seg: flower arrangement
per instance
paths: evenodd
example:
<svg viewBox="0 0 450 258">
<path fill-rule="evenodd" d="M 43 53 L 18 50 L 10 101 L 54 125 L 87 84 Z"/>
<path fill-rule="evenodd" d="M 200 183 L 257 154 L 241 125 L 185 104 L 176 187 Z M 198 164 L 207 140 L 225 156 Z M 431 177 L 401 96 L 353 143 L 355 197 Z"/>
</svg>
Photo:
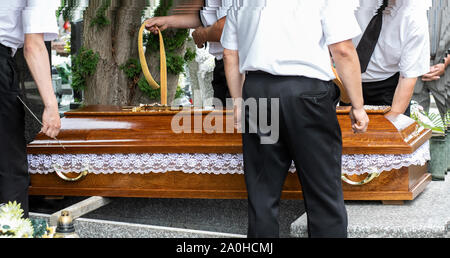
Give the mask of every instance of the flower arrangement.
<svg viewBox="0 0 450 258">
<path fill-rule="evenodd" d="M 23 219 L 23 211 L 20 207 L 20 204 L 10 202 L 10 203 L 2 205 L 0 208 L 0 237 L 13 238 L 32 238 L 33 236 L 34 230 L 30 219 Z"/>
<path fill-rule="evenodd" d="M 45 220 L 33 219 L 34 220 L 21 218 L 23 217 L 23 210 L 21 209 L 21 205 L 16 202 L 9 202 L 8 204 L 4 204 L 0 205 L 0 238 L 48 238 L 52 237 L 54 233 L 54 229 L 48 227 Z"/>
</svg>

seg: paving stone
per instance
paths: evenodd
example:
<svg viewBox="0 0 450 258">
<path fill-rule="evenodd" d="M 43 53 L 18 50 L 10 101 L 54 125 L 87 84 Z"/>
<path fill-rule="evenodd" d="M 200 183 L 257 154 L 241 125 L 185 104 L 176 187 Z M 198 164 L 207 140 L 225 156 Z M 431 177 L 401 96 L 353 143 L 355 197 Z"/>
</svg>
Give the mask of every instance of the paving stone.
<svg viewBox="0 0 450 258">
<path fill-rule="evenodd" d="M 349 222 L 348 231 L 350 238 L 441 238 L 449 236 L 450 208 L 450 176 L 447 176 L 446 181 L 437 181 L 431 182 L 422 194 L 417 197 L 414 201 L 408 201 L 403 205 L 384 205 L 379 202 L 346 202 Z M 307 215 L 304 214 L 291 225 L 291 237 L 307 237 Z"/>
</svg>

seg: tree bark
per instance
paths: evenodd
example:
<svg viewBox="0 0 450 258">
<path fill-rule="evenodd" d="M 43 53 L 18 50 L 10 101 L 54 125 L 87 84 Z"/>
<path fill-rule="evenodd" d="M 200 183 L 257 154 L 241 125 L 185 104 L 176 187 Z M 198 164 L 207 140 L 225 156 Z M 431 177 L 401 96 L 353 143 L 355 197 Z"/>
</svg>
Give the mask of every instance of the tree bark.
<svg viewBox="0 0 450 258">
<path fill-rule="evenodd" d="M 146 1 L 138 0 L 111 0 L 111 5 L 106 12 L 106 16 L 109 20 L 110 24 L 101 28 L 97 25 L 91 26 L 91 22 L 96 16 L 98 8 L 102 5 L 103 1 L 99 0 L 90 0 L 89 7 L 85 10 L 84 21 L 84 47 L 100 54 L 100 56 L 96 71 L 94 75 L 87 78 L 87 87 L 85 91 L 85 104 L 90 105 L 98 104 L 109 105 L 129 105 L 132 101 L 134 89 L 129 88 L 129 80 L 120 68 L 129 58 L 137 58 L 137 42 L 138 30 L 141 23 L 142 16 L 142 12 L 146 6 Z"/>
<path fill-rule="evenodd" d="M 83 45 L 86 49 L 90 49 L 99 54 L 100 56 L 96 71 L 94 75 L 87 78 L 87 85 L 84 95 L 84 103 L 87 105 L 137 105 L 143 103 L 151 103 L 156 101 L 151 100 L 144 94 L 140 90 L 136 85 L 132 84 L 120 68 L 120 66 L 124 64 L 131 58 L 138 59 L 138 34 L 142 21 L 142 12 L 145 10 L 147 1 L 141 0 L 111 0 L 111 4 L 106 13 L 106 17 L 112 22 L 108 25 L 101 28 L 97 25 L 91 26 L 92 20 L 97 16 L 97 10 L 103 5 L 103 0 L 90 0 L 89 5 L 84 14 L 84 40 Z M 160 63 L 159 52 L 153 53 L 147 51 L 146 55 L 148 60 L 150 70 L 156 81 L 160 81 Z M 178 85 L 179 75 L 168 74 L 168 103 L 170 104 L 174 99 Z M 180 55 L 184 55 L 186 49 L 185 44 L 175 53 Z M 180 0 L 174 0 L 174 6 L 179 6 Z"/>
</svg>

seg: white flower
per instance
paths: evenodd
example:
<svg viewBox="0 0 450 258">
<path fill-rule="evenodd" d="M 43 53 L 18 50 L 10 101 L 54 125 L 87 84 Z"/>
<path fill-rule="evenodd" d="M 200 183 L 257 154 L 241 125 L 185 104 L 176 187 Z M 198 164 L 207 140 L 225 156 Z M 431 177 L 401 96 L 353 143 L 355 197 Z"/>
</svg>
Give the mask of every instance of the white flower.
<svg viewBox="0 0 450 258">
<path fill-rule="evenodd" d="M 9 238 L 13 237 L 20 238 L 29 238 L 33 237 L 34 230 L 31 221 L 28 219 L 22 219 L 23 214 L 23 210 L 20 208 L 20 204 L 10 202 L 10 203 L 0 206 L 0 237 L 5 238 Z"/>
<path fill-rule="evenodd" d="M 34 230 L 31 221 L 28 219 L 23 220 L 22 218 L 21 223 L 20 223 L 16 230 L 16 237 L 21 238 L 32 238 L 33 236 Z"/>
<path fill-rule="evenodd" d="M 8 202 L 10 203 L 0 206 L 0 218 L 4 216 L 11 218 L 15 218 L 20 219 L 23 215 L 23 210 L 21 209 L 21 205 L 19 204 L 15 201 L 14 203 Z"/>
</svg>

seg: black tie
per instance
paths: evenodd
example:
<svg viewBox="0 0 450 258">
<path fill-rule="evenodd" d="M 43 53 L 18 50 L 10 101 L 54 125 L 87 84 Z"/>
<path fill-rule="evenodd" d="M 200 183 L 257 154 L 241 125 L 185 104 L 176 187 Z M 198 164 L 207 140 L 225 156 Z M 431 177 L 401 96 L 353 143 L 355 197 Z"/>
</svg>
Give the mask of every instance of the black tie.
<svg viewBox="0 0 450 258">
<path fill-rule="evenodd" d="M 384 0 L 382 6 L 377 10 L 377 14 L 373 17 L 365 31 L 357 48 L 357 52 L 359 57 L 361 68 L 361 73 L 365 73 L 378 41 L 381 32 L 383 19 L 383 12 L 388 5 L 388 0 Z"/>
</svg>

